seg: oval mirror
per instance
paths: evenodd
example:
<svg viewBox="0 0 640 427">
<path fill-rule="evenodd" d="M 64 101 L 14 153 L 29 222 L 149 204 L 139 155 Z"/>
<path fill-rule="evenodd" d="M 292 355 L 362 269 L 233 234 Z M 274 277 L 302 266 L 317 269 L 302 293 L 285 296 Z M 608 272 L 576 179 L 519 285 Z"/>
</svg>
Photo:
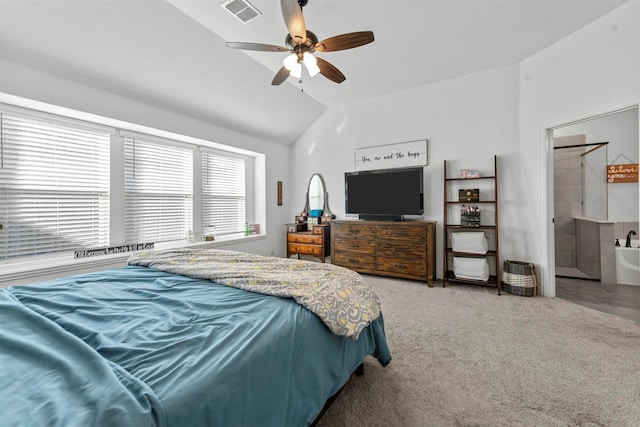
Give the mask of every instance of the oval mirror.
<svg viewBox="0 0 640 427">
<path fill-rule="evenodd" d="M 321 176 L 318 174 L 313 174 L 309 182 L 307 193 L 307 203 L 309 216 L 321 216 L 325 203 L 325 190 L 324 183 Z"/>
</svg>

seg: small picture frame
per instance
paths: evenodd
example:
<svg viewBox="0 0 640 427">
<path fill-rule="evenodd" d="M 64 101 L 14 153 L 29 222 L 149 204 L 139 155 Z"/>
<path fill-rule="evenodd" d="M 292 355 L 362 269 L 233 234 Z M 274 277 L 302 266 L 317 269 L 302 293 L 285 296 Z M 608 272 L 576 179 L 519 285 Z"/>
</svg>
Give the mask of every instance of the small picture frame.
<svg viewBox="0 0 640 427">
<path fill-rule="evenodd" d="M 459 201 L 462 202 L 476 202 L 480 201 L 480 190 L 478 189 L 459 189 Z"/>
<path fill-rule="evenodd" d="M 282 196 L 283 189 L 283 185 L 282 181 L 277 181 L 277 204 L 278 206 L 282 206 L 283 202 L 283 194 Z"/>
<path fill-rule="evenodd" d="M 255 235 L 260 234 L 260 224 L 249 224 L 249 234 L 251 235 Z"/>
</svg>

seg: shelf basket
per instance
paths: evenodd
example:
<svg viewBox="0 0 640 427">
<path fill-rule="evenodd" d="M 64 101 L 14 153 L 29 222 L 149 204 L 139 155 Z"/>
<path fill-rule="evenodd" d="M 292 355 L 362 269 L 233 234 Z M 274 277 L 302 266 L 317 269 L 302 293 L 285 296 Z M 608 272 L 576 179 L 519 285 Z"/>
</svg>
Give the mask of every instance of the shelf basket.
<svg viewBox="0 0 640 427">
<path fill-rule="evenodd" d="M 535 296 L 537 293 L 537 284 L 534 265 L 530 263 L 517 261 L 505 260 L 503 265 L 502 276 L 502 288 L 510 294 L 524 296 Z"/>
</svg>

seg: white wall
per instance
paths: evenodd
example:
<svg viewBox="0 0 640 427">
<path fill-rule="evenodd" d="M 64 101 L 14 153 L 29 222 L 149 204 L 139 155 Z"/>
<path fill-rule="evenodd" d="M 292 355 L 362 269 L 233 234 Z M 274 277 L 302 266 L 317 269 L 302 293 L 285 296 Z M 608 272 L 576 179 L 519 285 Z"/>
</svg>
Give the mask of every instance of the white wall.
<svg viewBox="0 0 640 427">
<path fill-rule="evenodd" d="M 139 99 L 128 98 L 124 95 L 107 92 L 60 77 L 55 71 L 55 64 L 40 64 L 38 69 L 11 62 L 3 58 L 0 76 L 0 95 L 7 99 L 15 96 L 117 120 L 162 130 L 257 152 L 265 154 L 265 165 L 259 165 L 257 172 L 258 185 L 263 185 L 266 190 L 264 198 L 255 202 L 266 204 L 266 223 L 262 225 L 268 234 L 266 239 L 251 240 L 226 247 L 229 249 L 240 250 L 269 256 L 272 250 L 278 255 L 285 255 L 284 223 L 290 221 L 290 206 L 289 187 L 285 185 L 283 191 L 284 206 L 276 206 L 277 181 L 289 182 L 289 146 L 243 134 L 218 126 L 180 112 L 179 107 L 174 111 L 163 109 Z"/>
<path fill-rule="evenodd" d="M 519 160 L 529 179 L 521 182 L 520 189 L 530 196 L 522 207 L 535 213 L 528 232 L 517 232 L 513 212 L 507 211 L 507 226 L 515 231 L 515 237 L 530 244 L 531 261 L 537 264 L 545 296 L 555 296 L 555 281 L 553 277 L 553 246 L 551 216 L 552 206 L 548 197 L 553 194 L 552 179 L 547 179 L 552 159 L 552 149 L 547 140 L 546 129 L 636 104 L 640 94 L 640 1 L 631 0 L 588 26 L 521 63 L 520 104 L 520 144 L 522 152 Z"/>
<path fill-rule="evenodd" d="M 436 228 L 437 277 L 442 277 L 443 166 L 443 160 L 458 160 L 458 167 L 472 167 L 487 171 L 493 170 L 493 155 L 509 155 L 517 145 L 518 67 L 510 66 L 384 96 L 328 110 L 292 147 L 292 194 L 294 211 L 302 209 L 307 184 L 312 173 L 318 172 L 323 176 L 328 191 L 331 211 L 339 217 L 344 217 L 344 172 L 354 170 L 354 149 L 421 139 L 428 139 L 428 164 L 425 168 L 425 219 L 438 221 Z M 505 157 L 500 157 L 498 169 L 505 167 Z"/>
<path fill-rule="evenodd" d="M 499 156 L 500 258 L 533 262 L 537 266 L 543 294 L 555 296 L 555 280 L 549 274 L 549 259 L 553 264 L 553 247 L 549 252 L 548 229 L 551 224 L 547 207 L 547 157 L 551 152 L 546 146 L 545 128 L 638 102 L 640 77 L 640 16 L 638 0 L 631 0 L 609 14 L 567 38 L 519 64 L 476 74 L 329 110 L 292 146 L 293 212 L 303 207 L 304 189 L 312 172 L 321 172 L 327 184 L 331 210 L 339 217 L 344 215 L 343 172 L 353 169 L 354 149 L 426 138 L 429 142 L 429 164 L 425 169 L 425 183 L 430 192 L 426 197 L 425 218 L 442 222 L 443 160 L 458 159 L 461 165 L 483 168 L 495 153 Z M 442 276 L 442 224 L 437 226 L 437 273 Z"/>
</svg>

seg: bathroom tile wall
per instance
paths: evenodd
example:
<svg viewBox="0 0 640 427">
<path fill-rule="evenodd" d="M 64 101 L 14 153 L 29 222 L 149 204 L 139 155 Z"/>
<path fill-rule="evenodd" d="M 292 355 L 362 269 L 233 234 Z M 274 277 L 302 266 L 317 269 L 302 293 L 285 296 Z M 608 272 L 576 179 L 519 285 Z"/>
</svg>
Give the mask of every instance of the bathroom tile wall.
<svg viewBox="0 0 640 427">
<path fill-rule="evenodd" d="M 576 244 L 575 221 L 573 218 L 569 218 L 555 217 L 554 221 L 555 233 L 555 265 L 558 267 L 564 267 L 575 268 L 577 264 L 576 251 Z"/>
<path fill-rule="evenodd" d="M 615 262 L 615 247 L 612 243 L 614 240 L 615 228 L 615 224 L 611 222 L 585 219 L 576 219 L 577 264 L 578 269 L 590 278 L 602 281 L 608 283 L 615 283 L 616 279 Z"/>
<path fill-rule="evenodd" d="M 599 247 L 600 249 L 600 262 L 601 274 L 600 276 L 601 282 L 610 283 L 615 283 L 616 281 L 615 246 L 610 243 L 615 240 L 615 223 L 601 223 L 599 231 L 600 237 Z"/>
<path fill-rule="evenodd" d="M 582 181 L 581 154 L 585 152 L 583 147 L 554 149 L 554 221 L 555 243 L 555 266 L 560 267 L 577 268 L 577 263 L 575 217 L 582 217 Z M 585 135 L 576 135 L 578 136 L 564 137 L 555 139 L 556 144 L 569 145 L 584 143 Z"/>
<path fill-rule="evenodd" d="M 599 224 L 588 220 L 576 219 L 576 241 L 578 250 L 577 253 L 577 268 L 589 277 L 593 279 L 600 279 L 601 274 L 600 251 L 600 235 Z"/>
</svg>

